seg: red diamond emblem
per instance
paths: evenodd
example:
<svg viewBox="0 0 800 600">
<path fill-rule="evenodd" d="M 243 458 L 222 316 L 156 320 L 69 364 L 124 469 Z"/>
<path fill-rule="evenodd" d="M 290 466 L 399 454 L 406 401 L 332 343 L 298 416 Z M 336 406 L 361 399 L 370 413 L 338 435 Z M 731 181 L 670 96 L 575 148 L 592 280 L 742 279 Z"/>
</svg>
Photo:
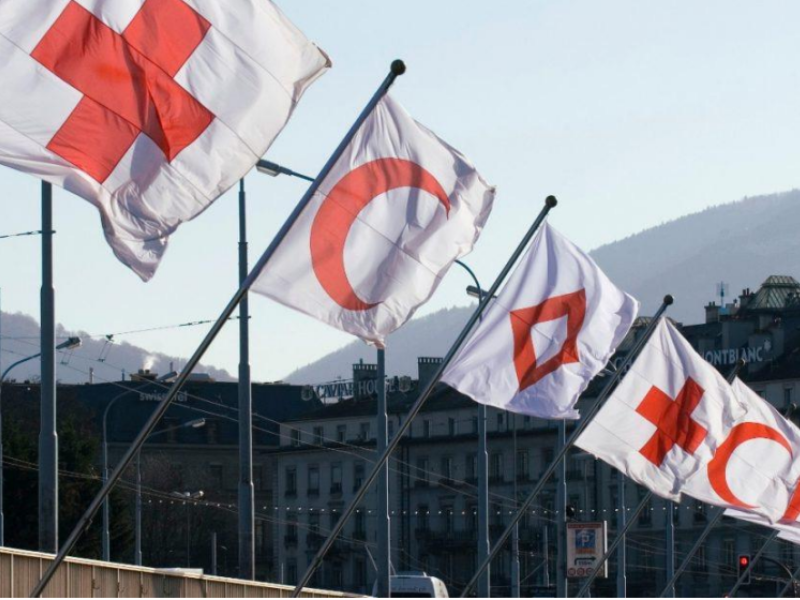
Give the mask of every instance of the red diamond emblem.
<svg viewBox="0 0 800 600">
<path fill-rule="evenodd" d="M 580 362 L 577 344 L 577 338 L 583 326 L 586 309 L 586 298 L 585 289 L 579 291 L 549 298 L 535 306 L 511 311 L 509 315 L 514 339 L 514 361 L 520 392 L 533 385 L 565 364 Z M 534 325 L 554 320 L 566 316 L 567 336 L 558 353 L 542 363 L 538 363 L 531 332 Z"/>
</svg>

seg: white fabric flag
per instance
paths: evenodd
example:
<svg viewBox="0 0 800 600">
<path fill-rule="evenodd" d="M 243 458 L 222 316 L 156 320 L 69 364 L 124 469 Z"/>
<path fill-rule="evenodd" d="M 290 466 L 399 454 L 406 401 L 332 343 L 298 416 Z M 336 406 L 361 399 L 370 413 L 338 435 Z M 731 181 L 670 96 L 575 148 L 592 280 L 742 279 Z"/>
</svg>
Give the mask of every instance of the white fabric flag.
<svg viewBox="0 0 800 600">
<path fill-rule="evenodd" d="M 687 481 L 706 467 L 737 421 L 746 415 L 747 408 L 720 374 L 699 355 L 668 320 L 662 319 L 625 377 L 578 439 L 576 445 L 613 466 L 660 496 L 677 501 Z"/>
<path fill-rule="evenodd" d="M 800 507 L 790 507 L 792 492 L 800 478 L 800 429 L 783 417 L 774 407 L 751 390 L 747 385 L 737 378 L 732 385 L 736 397 L 746 408 L 747 414 L 733 424 L 706 467 L 688 480 L 683 487 L 683 492 L 702 501 L 731 509 L 751 512 L 773 523 L 783 520 L 796 521 Z"/>
<path fill-rule="evenodd" d="M 269 0 L 239 0 L 233 4 L 215 0 L 1 0 L 0 5 L 0 80 L 0 163 L 41 178 L 83 197 L 99 209 L 105 236 L 117 257 L 145 280 L 152 277 L 166 249 L 169 235 L 182 223 L 198 215 L 253 167 L 283 128 L 307 87 L 331 65 L 326 55 L 304 37 Z"/>
<path fill-rule="evenodd" d="M 430 298 L 453 262 L 473 249 L 493 206 L 494 192 L 466 158 L 408 115 L 391 97 L 385 96 L 371 113 L 253 285 L 252 290 L 374 344 L 383 347 L 386 336 L 401 326 Z"/>
<path fill-rule="evenodd" d="M 492 302 L 482 319 L 444 374 L 442 380 L 477 402 L 515 412 L 550 419 L 578 419 L 579 414 L 575 407 L 578 398 L 592 380 L 604 367 L 633 324 L 639 308 L 637 301 L 614 286 L 593 260 L 545 222 L 497 299 Z"/>
</svg>

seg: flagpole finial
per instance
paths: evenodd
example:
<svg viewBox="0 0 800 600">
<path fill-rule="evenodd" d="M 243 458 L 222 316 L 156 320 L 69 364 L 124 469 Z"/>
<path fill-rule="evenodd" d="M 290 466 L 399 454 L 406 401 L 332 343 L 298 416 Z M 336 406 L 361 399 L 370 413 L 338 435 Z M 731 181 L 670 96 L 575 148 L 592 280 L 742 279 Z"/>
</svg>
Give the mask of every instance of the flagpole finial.
<svg viewBox="0 0 800 600">
<path fill-rule="evenodd" d="M 740 358 L 736 361 L 736 365 L 739 369 L 744 368 L 744 367 L 747 363 L 747 362 L 744 358 Z"/>
<path fill-rule="evenodd" d="M 391 71 L 394 75 L 399 76 L 403 75 L 406 71 L 406 65 L 402 60 L 398 59 L 391 62 Z"/>
<path fill-rule="evenodd" d="M 671 294 L 667 294 L 664 298 L 663 303 L 668 306 L 672 305 L 674 302 L 674 298 Z"/>
<path fill-rule="evenodd" d="M 558 203 L 558 201 L 556 197 L 552 195 L 550 195 L 546 198 L 545 203 L 547 207 L 551 208 L 555 207 Z"/>
</svg>

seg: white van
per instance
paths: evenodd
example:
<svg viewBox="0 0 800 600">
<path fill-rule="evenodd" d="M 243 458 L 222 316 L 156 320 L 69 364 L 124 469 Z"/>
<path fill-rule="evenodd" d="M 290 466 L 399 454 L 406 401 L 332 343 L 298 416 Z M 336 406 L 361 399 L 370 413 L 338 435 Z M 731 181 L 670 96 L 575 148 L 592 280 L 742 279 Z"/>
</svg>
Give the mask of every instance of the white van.
<svg viewBox="0 0 800 600">
<path fill-rule="evenodd" d="M 401 572 L 391 577 L 390 583 L 391 589 L 391 596 L 394 598 L 449 598 L 447 588 L 443 581 L 435 577 L 429 576 L 424 572 Z M 373 588 L 373 597 L 377 594 L 377 583 Z"/>
</svg>

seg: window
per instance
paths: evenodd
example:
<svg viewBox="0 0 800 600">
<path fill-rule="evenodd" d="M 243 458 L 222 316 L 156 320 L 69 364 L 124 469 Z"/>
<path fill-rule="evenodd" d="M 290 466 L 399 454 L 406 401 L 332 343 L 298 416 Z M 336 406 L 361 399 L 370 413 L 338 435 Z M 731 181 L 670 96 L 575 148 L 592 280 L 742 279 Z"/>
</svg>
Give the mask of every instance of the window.
<svg viewBox="0 0 800 600">
<path fill-rule="evenodd" d="M 502 528 L 504 523 L 504 519 L 502 506 L 498 505 L 493 505 L 491 508 L 490 518 L 491 516 L 492 525 L 496 528 Z"/>
<path fill-rule="evenodd" d="M 502 430 L 504 425 L 505 417 L 504 413 L 498 411 L 497 416 L 497 430 L 500 431 Z"/>
<path fill-rule="evenodd" d="M 417 526 L 419 530 L 425 531 L 429 531 L 429 509 L 427 505 L 419 505 L 417 511 Z"/>
<path fill-rule="evenodd" d="M 518 450 L 516 457 L 516 476 L 518 480 L 525 481 L 527 480 L 529 475 L 528 460 L 528 450 Z"/>
<path fill-rule="evenodd" d="M 309 525 L 309 534 L 319 534 L 320 518 L 320 514 L 316 512 L 311 512 L 308 517 Z"/>
<path fill-rule="evenodd" d="M 477 519 L 477 505 L 468 505 L 466 509 L 466 520 L 465 518 L 466 531 L 473 532 L 477 531 L 478 524 Z"/>
<path fill-rule="evenodd" d="M 445 456 L 441 460 L 441 475 L 443 479 L 449 480 L 453 480 L 453 461 L 452 457 Z"/>
<path fill-rule="evenodd" d="M 449 536 L 453 535 L 454 527 L 454 512 L 452 507 L 447 506 L 442 508 L 442 511 L 444 519 L 444 525 L 445 533 Z"/>
<path fill-rule="evenodd" d="M 722 561 L 725 566 L 732 568 L 735 566 L 735 560 L 736 556 L 735 549 L 735 541 L 732 539 L 724 539 L 722 542 Z"/>
<path fill-rule="evenodd" d="M 296 496 L 297 490 L 297 472 L 295 466 L 287 466 L 285 470 L 285 496 Z"/>
<path fill-rule="evenodd" d="M 287 512 L 287 517 L 285 542 L 295 544 L 297 543 L 297 530 L 296 514 L 292 511 Z"/>
<path fill-rule="evenodd" d="M 529 429 L 531 425 L 531 418 L 529 415 L 525 415 L 523 419 L 523 425 L 524 429 Z"/>
<path fill-rule="evenodd" d="M 324 443 L 324 428 L 321 426 L 314 426 L 313 430 L 314 444 L 321 445 Z"/>
<path fill-rule="evenodd" d="M 224 483 L 224 477 L 223 466 L 219 464 L 209 464 L 209 471 L 212 485 L 215 490 L 222 490 Z"/>
<path fill-rule="evenodd" d="M 363 463 L 356 463 L 354 466 L 354 479 L 353 490 L 354 492 L 358 491 L 363 483 L 365 475 L 365 468 Z"/>
<path fill-rule="evenodd" d="M 431 435 L 431 424 L 430 420 L 425 419 L 427 420 L 423 420 L 422 427 L 422 436 L 426 438 L 430 437 Z"/>
<path fill-rule="evenodd" d="M 554 456 L 554 451 L 552 447 L 548 447 L 543 449 L 542 460 L 542 472 L 553 462 Z"/>
<path fill-rule="evenodd" d="M 452 437 L 456 435 L 456 420 L 453 418 L 448 418 L 448 435 Z"/>
<path fill-rule="evenodd" d="M 330 494 L 341 494 L 342 490 L 342 467 L 341 463 L 332 463 L 331 466 L 330 477 L 331 475 L 331 485 Z"/>
<path fill-rule="evenodd" d="M 490 479 L 496 482 L 503 481 L 504 476 L 503 469 L 503 455 L 500 453 L 493 453 L 490 458 Z"/>
<path fill-rule="evenodd" d="M 364 588 L 367 584 L 367 572 L 366 568 L 365 561 L 361 559 L 357 559 L 354 563 L 353 572 L 353 581 L 354 585 L 360 588 Z"/>
<path fill-rule="evenodd" d="M 471 423 L 472 421 L 471 432 L 473 434 L 478 434 L 478 417 L 476 416 L 471 418 Z"/>
<path fill-rule="evenodd" d="M 467 480 L 477 480 L 477 454 L 470 454 L 466 456 L 465 469 L 465 476 Z"/>
<path fill-rule="evenodd" d="M 291 442 L 292 446 L 299 446 L 301 442 L 301 431 L 298 429 L 292 429 L 291 432 Z"/>
<path fill-rule="evenodd" d="M 706 504 L 699 504 L 695 506 L 694 519 L 694 523 L 703 523 L 707 521 L 706 512 Z"/>
<path fill-rule="evenodd" d="M 418 486 L 427 486 L 429 482 L 428 471 L 429 473 L 429 462 L 426 457 L 422 457 L 417 459 L 416 467 L 416 477 Z"/>
<path fill-rule="evenodd" d="M 354 534 L 353 534 L 356 539 L 362 540 L 366 540 L 365 517 L 365 509 L 361 509 L 356 512 L 354 519 Z"/>
<path fill-rule="evenodd" d="M 339 512 L 334 510 L 329 513 L 329 528 L 332 529 L 336 526 L 339 520 L 340 516 Z"/>
<path fill-rule="evenodd" d="M 337 425 L 336 430 L 336 441 L 343 444 L 346 440 L 347 430 L 347 425 Z"/>
<path fill-rule="evenodd" d="M 286 565 L 286 579 L 285 584 L 290 585 L 296 585 L 298 577 L 297 576 L 297 566 L 296 559 L 288 559 Z"/>
<path fill-rule="evenodd" d="M 638 522 L 640 526 L 648 526 L 652 525 L 652 500 L 649 500 L 644 507 L 638 518 Z M 638 489 L 639 504 L 643 500 L 647 492 L 643 488 L 639 487 Z"/>
<path fill-rule="evenodd" d="M 308 473 L 308 492 L 307 492 L 309 496 L 318 496 L 320 487 L 319 470 L 318 466 L 309 466 Z"/>
<path fill-rule="evenodd" d="M 331 573 L 331 585 L 332 589 L 341 589 L 343 584 L 343 574 L 342 565 L 339 563 L 335 563 L 332 568 Z"/>
<path fill-rule="evenodd" d="M 360 423 L 359 428 L 359 441 L 366 441 L 370 439 L 370 425 L 369 421 L 364 423 Z"/>
<path fill-rule="evenodd" d="M 391 439 L 394 437 L 395 426 L 394 422 L 390 417 L 388 420 L 388 438 Z"/>
<path fill-rule="evenodd" d="M 266 469 L 264 465 L 254 465 L 253 471 L 254 481 L 254 486 L 255 490 L 260 491 L 264 491 L 267 487 L 267 473 Z"/>
<path fill-rule="evenodd" d="M 793 388 L 789 387 L 785 387 L 787 388 L 784 388 L 784 406 L 788 407 L 792 402 L 793 398 Z"/>
</svg>

